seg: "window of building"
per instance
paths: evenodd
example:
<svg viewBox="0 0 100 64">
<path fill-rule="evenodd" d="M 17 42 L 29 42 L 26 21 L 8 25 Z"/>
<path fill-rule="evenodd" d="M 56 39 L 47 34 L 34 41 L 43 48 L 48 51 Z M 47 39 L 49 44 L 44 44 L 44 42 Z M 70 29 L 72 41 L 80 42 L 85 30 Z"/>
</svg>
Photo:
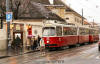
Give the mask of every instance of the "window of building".
<svg viewBox="0 0 100 64">
<path fill-rule="evenodd" d="M 58 12 L 58 9 L 52 9 L 52 12 L 56 14 L 58 14 L 59 10 Z"/>
</svg>

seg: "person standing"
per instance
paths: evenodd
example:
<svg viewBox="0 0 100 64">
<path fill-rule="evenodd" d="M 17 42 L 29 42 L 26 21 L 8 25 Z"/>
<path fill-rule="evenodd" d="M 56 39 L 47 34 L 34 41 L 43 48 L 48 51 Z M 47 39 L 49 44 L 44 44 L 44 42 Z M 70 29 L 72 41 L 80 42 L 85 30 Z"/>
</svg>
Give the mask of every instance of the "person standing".
<svg viewBox="0 0 100 64">
<path fill-rule="evenodd" d="M 38 34 L 37 40 L 38 44 L 37 42 L 38 45 L 38 49 L 40 46 L 40 42 L 41 38 Z"/>
<path fill-rule="evenodd" d="M 19 38 L 18 34 L 15 40 L 15 49 L 18 49 L 20 47 L 21 41 L 20 36 Z"/>
<path fill-rule="evenodd" d="M 31 39 L 32 38 L 27 37 L 29 38 L 27 38 L 26 47 L 29 51 L 30 49 L 31 43 L 30 45 L 31 41 L 30 43 Z"/>
<path fill-rule="evenodd" d="M 45 44 L 43 38 L 41 38 L 40 43 L 40 50 L 41 54 L 43 54 L 44 56 L 45 52 Z"/>
<path fill-rule="evenodd" d="M 34 39 L 33 50 L 37 50 L 36 49 L 38 46 L 37 38 L 35 37 Z"/>
<path fill-rule="evenodd" d="M 31 50 L 34 50 L 34 43 L 35 37 L 34 35 L 31 39 Z"/>
</svg>

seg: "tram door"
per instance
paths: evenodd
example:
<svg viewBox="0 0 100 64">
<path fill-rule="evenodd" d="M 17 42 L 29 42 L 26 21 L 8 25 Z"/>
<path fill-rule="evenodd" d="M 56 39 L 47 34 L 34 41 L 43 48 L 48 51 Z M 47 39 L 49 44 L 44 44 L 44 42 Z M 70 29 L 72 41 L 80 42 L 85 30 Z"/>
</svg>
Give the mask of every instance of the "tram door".
<svg viewBox="0 0 100 64">
<path fill-rule="evenodd" d="M 13 42 L 15 40 L 17 36 L 21 39 L 21 43 L 23 43 L 23 32 L 14 32 L 13 35 Z"/>
</svg>

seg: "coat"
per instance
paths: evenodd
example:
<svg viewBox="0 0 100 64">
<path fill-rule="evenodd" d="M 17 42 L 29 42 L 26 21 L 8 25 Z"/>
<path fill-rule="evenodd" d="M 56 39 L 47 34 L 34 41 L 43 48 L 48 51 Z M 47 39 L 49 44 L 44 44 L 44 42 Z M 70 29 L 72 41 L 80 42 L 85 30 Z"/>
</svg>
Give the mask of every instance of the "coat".
<svg viewBox="0 0 100 64">
<path fill-rule="evenodd" d="M 45 46 L 44 40 L 41 38 L 40 43 L 40 47 Z"/>
</svg>

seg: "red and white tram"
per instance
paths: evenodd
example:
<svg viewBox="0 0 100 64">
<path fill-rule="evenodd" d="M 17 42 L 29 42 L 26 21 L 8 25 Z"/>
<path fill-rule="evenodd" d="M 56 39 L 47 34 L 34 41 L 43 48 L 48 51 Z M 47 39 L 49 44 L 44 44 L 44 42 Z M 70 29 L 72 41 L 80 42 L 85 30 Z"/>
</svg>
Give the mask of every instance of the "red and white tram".
<svg viewBox="0 0 100 64">
<path fill-rule="evenodd" d="M 73 25 L 69 25 L 55 24 L 48 24 L 44 26 L 43 29 L 43 37 L 45 44 L 46 47 L 49 48 L 56 48 L 68 46 L 73 45 L 86 43 L 90 42 L 94 42 L 94 39 L 98 39 L 97 35 L 99 34 L 95 35 L 94 37 L 92 34 L 88 34 L 90 33 L 90 29 L 88 28 L 82 27 L 78 27 Z"/>
</svg>

